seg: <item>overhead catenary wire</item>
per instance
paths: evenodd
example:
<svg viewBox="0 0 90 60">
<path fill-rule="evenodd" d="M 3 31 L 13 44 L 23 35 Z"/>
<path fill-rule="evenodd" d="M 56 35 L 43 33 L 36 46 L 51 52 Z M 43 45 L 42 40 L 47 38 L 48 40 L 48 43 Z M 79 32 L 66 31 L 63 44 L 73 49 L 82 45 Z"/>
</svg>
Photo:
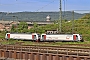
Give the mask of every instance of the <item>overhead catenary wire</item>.
<svg viewBox="0 0 90 60">
<path fill-rule="evenodd" d="M 37 3 L 35 2 L 22 2 L 18 3 L 19 0 L 15 0 L 16 2 L 15 4 L 15 2 L 12 4 L 13 3 L 9 4 L 2 4 L 0 0 L 0 5 L 3 6 L 15 5 L 26 4 L 33 3 Z"/>
<path fill-rule="evenodd" d="M 4 4 L 0 3 L 0 6 L 8 6 L 17 5 L 26 4 L 33 3 L 31 2 L 21 2 L 23 3 L 18 3 L 8 4 Z M 56 1 L 54 0 L 45 5 L 34 11 L 36 11 L 36 12 L 48 6 L 52 3 Z M 19 0 L 14 0 L 17 1 Z M 35 3 L 36 3 L 36 2 L 35 1 Z"/>
<path fill-rule="evenodd" d="M 37 11 L 38 11 L 46 7 L 52 3 L 56 1 L 54 0 L 44 6 L 36 10 Z"/>
<path fill-rule="evenodd" d="M 0 5 L 5 6 L 11 5 L 10 6 L 17 4 L 22 4 L 33 3 L 31 2 L 18 2 L 20 0 L 14 0 L 17 1 L 17 2 L 10 4 L 0 4 Z M 47 4 L 43 6 L 38 9 L 37 8 L 34 12 L 36 11 L 37 12 L 40 10 L 45 9 L 43 8 L 47 7 L 51 4 L 55 2 L 55 0 L 53 0 L 47 3 Z"/>
<path fill-rule="evenodd" d="M 26 4 L 33 3 L 31 2 L 27 2 L 23 3 L 19 3 L 7 4 L 0 4 L 2 6 L 8 6 L 15 5 Z"/>
</svg>

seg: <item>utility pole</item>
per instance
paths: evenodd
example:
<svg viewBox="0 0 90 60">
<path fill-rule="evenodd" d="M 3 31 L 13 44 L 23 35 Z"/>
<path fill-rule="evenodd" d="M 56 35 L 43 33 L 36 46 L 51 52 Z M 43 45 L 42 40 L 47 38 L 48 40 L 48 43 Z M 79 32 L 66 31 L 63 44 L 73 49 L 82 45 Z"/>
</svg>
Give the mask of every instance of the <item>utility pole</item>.
<svg viewBox="0 0 90 60">
<path fill-rule="evenodd" d="M 61 2 L 63 1 L 60 0 L 60 12 L 59 21 L 60 19 L 59 26 L 59 31 L 61 34 L 62 30 L 62 3 Z"/>
<path fill-rule="evenodd" d="M 72 33 L 74 33 L 74 9 L 72 12 Z"/>
</svg>

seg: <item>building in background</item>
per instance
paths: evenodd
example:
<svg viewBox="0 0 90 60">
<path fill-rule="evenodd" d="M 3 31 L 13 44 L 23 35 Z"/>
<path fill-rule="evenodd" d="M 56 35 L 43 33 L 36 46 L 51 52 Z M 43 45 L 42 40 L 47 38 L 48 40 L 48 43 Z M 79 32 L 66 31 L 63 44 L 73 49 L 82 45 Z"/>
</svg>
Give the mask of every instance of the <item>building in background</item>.
<svg viewBox="0 0 90 60">
<path fill-rule="evenodd" d="M 23 22 L 21 21 L 7 21 L 1 20 L 0 23 L 0 31 L 4 31 L 5 30 L 10 31 L 12 27 L 12 25 L 16 26 L 17 27 L 20 22 Z M 22 21 L 25 22 L 28 24 L 28 29 L 32 28 L 35 22 L 36 24 L 37 22 L 37 25 L 41 26 L 41 25 L 54 24 L 54 21 L 51 21 L 51 18 L 49 14 L 46 18 L 46 21 Z"/>
<path fill-rule="evenodd" d="M 46 18 L 46 21 L 50 21 L 51 19 L 51 18 L 49 14 Z"/>
<path fill-rule="evenodd" d="M 18 21 L 0 21 L 0 31 L 4 31 L 5 30 L 10 31 L 12 26 L 12 25 L 17 26 L 18 26 L 18 25 L 21 21 L 16 22 Z M 32 28 L 34 24 L 35 23 L 36 23 L 40 26 L 41 25 L 53 24 L 55 22 L 51 21 L 23 21 L 26 22 L 28 25 L 28 29 Z"/>
<path fill-rule="evenodd" d="M 0 31 L 6 31 L 4 30 L 10 31 L 13 24 L 16 25 L 18 23 L 14 21 L 0 21 Z"/>
</svg>

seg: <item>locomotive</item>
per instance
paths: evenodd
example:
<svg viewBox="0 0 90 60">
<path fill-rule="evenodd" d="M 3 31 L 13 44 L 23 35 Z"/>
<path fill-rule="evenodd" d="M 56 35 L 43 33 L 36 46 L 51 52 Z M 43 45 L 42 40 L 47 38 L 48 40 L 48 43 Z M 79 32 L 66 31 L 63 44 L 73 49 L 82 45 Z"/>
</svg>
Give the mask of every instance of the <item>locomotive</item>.
<svg viewBox="0 0 90 60">
<path fill-rule="evenodd" d="M 39 40 L 39 34 L 35 33 L 29 34 L 22 33 L 24 34 L 16 33 L 6 33 L 6 34 L 5 38 L 8 39 L 13 39 L 22 40 L 26 40 L 35 41 Z"/>
<path fill-rule="evenodd" d="M 83 43 L 83 40 L 82 35 L 78 34 L 41 34 L 41 39 L 39 40 L 44 41 L 55 41 L 53 42 L 60 41 L 82 41 Z"/>
<path fill-rule="evenodd" d="M 25 34 L 15 33 L 6 33 L 6 34 L 5 38 L 8 39 L 16 39 L 20 40 L 18 39 L 23 40 L 27 40 L 34 41 L 45 42 L 45 41 L 49 42 L 54 41 L 52 42 L 63 41 L 82 41 L 83 43 L 83 40 L 82 35 L 78 34 L 40 34 L 36 33 L 28 34 L 23 33 Z"/>
</svg>

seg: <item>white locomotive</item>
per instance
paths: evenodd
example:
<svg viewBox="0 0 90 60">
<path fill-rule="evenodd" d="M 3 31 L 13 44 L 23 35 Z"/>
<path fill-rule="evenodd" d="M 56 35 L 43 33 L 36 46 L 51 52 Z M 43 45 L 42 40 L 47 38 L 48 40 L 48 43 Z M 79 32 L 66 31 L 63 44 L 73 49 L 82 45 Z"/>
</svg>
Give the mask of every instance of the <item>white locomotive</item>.
<svg viewBox="0 0 90 60">
<path fill-rule="evenodd" d="M 38 41 L 55 41 L 53 42 L 60 41 L 83 41 L 82 36 L 79 34 L 40 34 L 42 35 L 35 33 L 30 34 L 26 34 L 12 33 L 6 33 L 6 34 L 5 38 L 8 39 L 15 39 L 19 40 L 17 39 L 25 40 Z"/>
<path fill-rule="evenodd" d="M 15 39 L 26 40 L 30 40 L 34 41 L 39 40 L 39 35 L 36 33 L 29 34 L 25 34 L 13 33 L 6 33 L 6 34 L 5 38 L 8 39 Z"/>
<path fill-rule="evenodd" d="M 42 34 L 40 40 L 41 41 L 83 41 L 82 36 L 79 34 Z"/>
</svg>

